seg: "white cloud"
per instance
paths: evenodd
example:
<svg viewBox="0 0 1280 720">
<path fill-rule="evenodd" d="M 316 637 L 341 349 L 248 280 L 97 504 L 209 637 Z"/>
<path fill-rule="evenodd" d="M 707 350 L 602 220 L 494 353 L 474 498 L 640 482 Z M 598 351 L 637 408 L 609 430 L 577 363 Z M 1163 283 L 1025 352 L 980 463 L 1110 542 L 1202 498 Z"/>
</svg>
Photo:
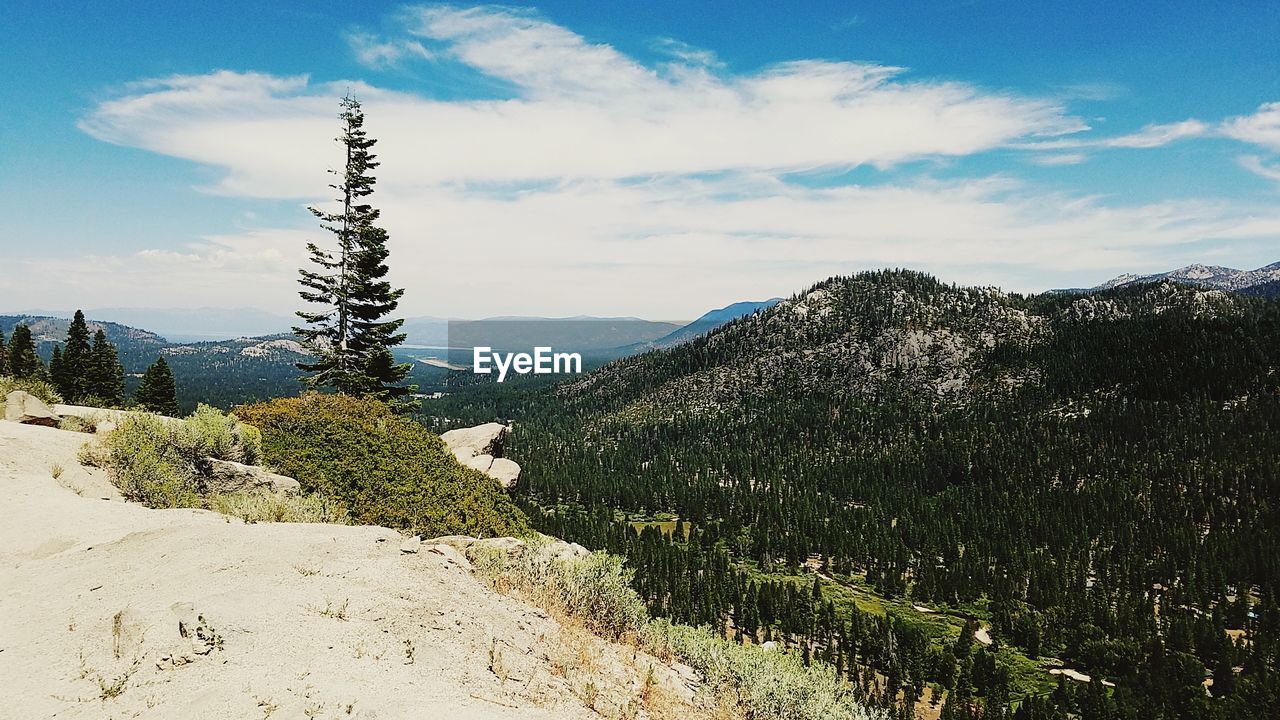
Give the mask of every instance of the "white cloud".
<svg viewBox="0 0 1280 720">
<path fill-rule="evenodd" d="M 817 61 L 789 62 L 742 75 L 719 74 L 701 56 L 677 58 L 655 69 L 530 14 L 491 8 L 433 8 L 419 11 L 409 27 L 416 39 L 431 43 L 430 51 L 511 86 L 510 99 L 447 101 L 353 85 L 369 111 L 369 129 L 381 140 L 386 181 L 424 186 L 446 182 L 516 182 L 579 178 L 616 178 L 747 170 L 787 171 L 821 167 L 886 166 L 924 157 L 967 155 L 1033 137 L 1058 135 L 1084 128 L 1052 101 L 987 91 L 963 83 L 907 80 L 901 69 L 870 64 Z M 334 98 L 353 86 L 351 82 L 311 83 L 305 78 L 223 72 L 208 75 L 171 77 L 134 86 L 120 98 L 95 107 L 81 126 L 97 138 L 227 168 L 218 192 L 263 197 L 311 197 L 330 162 Z"/>
<path fill-rule="evenodd" d="M 435 56 L 419 42 L 405 39 L 383 40 L 371 33 L 355 31 L 347 34 L 346 39 L 355 57 L 360 64 L 374 69 L 398 66 L 402 62 L 409 59 L 431 60 Z"/>
<path fill-rule="evenodd" d="M 445 185 L 425 193 L 395 186 L 378 191 L 391 239 L 393 281 L 407 289 L 403 307 L 408 314 L 460 315 L 601 313 L 680 319 L 735 299 L 786 295 L 832 274 L 884 266 L 914 267 L 939 273 L 948 280 L 1031 291 L 1083 276 L 1097 280 L 1150 263 L 1153 252 L 1179 265 L 1201 256 L 1208 242 L 1262 251 L 1280 232 L 1280 213 L 1263 211 L 1244 217 L 1222 204 L 1179 202 L 1116 209 L 1093 199 L 1039 193 L 1007 179 L 992 178 L 896 187 L 847 186 L 813 190 L 758 173 L 713 179 L 670 178 L 641 183 L 587 179 L 514 193 Z M 175 251 L 158 250 L 124 257 L 28 262 L 8 280 L 25 286 L 11 289 L 30 303 L 103 304 L 103 293 L 145 293 L 179 307 L 255 305 L 284 313 L 296 308 L 296 269 L 303 261 L 305 240 L 325 241 L 324 233 L 309 223 L 290 230 L 265 230 L 238 236 L 210 238 Z M 53 287 L 57 297 L 39 299 Z"/>
<path fill-rule="evenodd" d="M 1036 155 L 1031 157 L 1030 161 L 1035 164 L 1043 166 L 1063 166 L 1080 164 L 1087 160 L 1087 156 L 1080 153 L 1061 153 L 1057 154 Z"/>
<path fill-rule="evenodd" d="M 1233 118 L 1222 124 L 1221 132 L 1228 137 L 1244 142 L 1257 145 L 1275 151 L 1280 151 L 1280 101 L 1261 105 L 1254 114 Z"/>
<path fill-rule="evenodd" d="M 1183 121 L 1164 124 L 1150 124 L 1133 133 L 1119 136 L 1096 138 L 1071 138 L 1028 143 L 1019 145 L 1022 149 L 1041 150 L 1097 148 L 1112 148 L 1147 149 L 1161 147 L 1180 140 L 1203 136 L 1209 132 L 1209 126 L 1199 120 L 1190 119 Z"/>
<path fill-rule="evenodd" d="M 460 63 L 506 94 L 502 99 L 439 99 L 357 83 L 226 71 L 136 83 L 90 112 L 80 126 L 96 138 L 220 168 L 225 173 L 209 191 L 252 198 L 325 199 L 329 168 L 341 159 L 334 143 L 336 100 L 349 89 L 364 102 L 381 161 L 376 200 L 392 238 L 393 280 L 408 289 L 403 306 L 409 314 L 609 314 L 685 318 L 728 301 L 788 294 L 828 275 L 887 265 L 929 269 L 951 280 L 1036 290 L 1072 273 L 1108 275 L 1150 263 L 1151 255 L 1189 259 L 1208 241 L 1250 248 L 1280 236 L 1280 214 L 1269 210 L 1245 214 L 1220 204 L 1184 202 L 1113 208 L 1096 199 L 1040 192 L 1000 177 L 897 185 L 820 187 L 785 180 L 793 171 L 892 166 L 914 160 L 963 156 L 1000 148 L 1150 147 L 1206 132 L 1198 121 L 1150 126 L 1132 135 L 1092 142 L 1061 139 L 1086 127 L 1055 102 L 958 83 L 916 80 L 903 69 L 872 64 L 802 60 L 731 74 L 710 54 L 674 41 L 662 43 L 670 60 L 652 67 L 529 13 L 507 9 L 435 7 L 412 12 L 403 38 L 362 37 L 351 44 L 358 60 L 372 65 L 407 58 L 419 47 L 433 58 L 429 71 Z M 104 305 L 102 294 L 145 292 L 180 307 L 257 305 L 281 312 L 295 308 L 296 275 L 307 239 L 326 240 L 300 207 L 296 227 L 206 238 L 175 250 L 160 242 L 144 253 L 73 260 L 28 259 L 0 282 L 5 292 L 22 290 L 30 305 L 51 303 L 38 294 L 56 287 L 62 304 Z M 1083 161 L 1080 152 L 1037 155 L 1032 162 L 1063 164 Z"/>
<path fill-rule="evenodd" d="M 1238 158 L 1239 164 L 1247 170 L 1262 177 L 1272 180 L 1280 182 L 1280 164 L 1268 164 L 1261 158 L 1255 155 L 1248 155 Z"/>
</svg>

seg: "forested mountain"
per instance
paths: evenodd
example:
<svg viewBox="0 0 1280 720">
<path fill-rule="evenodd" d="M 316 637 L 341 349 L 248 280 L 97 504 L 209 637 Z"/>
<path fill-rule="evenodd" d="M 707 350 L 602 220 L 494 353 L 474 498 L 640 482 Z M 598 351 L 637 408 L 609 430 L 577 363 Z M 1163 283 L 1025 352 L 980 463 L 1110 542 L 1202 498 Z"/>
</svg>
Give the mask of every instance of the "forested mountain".
<svg viewBox="0 0 1280 720">
<path fill-rule="evenodd" d="M 907 707 L 929 687 L 945 693 L 944 717 L 996 716 L 1006 706 L 1024 717 L 1272 717 L 1280 700 L 1280 607 L 1280 304 L 1168 282 L 1139 284 L 1081 296 L 1057 294 L 1029 297 L 947 285 L 923 274 L 885 271 L 835 279 L 684 345 L 617 361 L 588 376 L 483 406 L 445 403 L 436 410 L 467 421 L 488 413 L 518 421 L 509 452 L 524 468 L 517 491 L 543 530 L 627 555 L 653 610 L 685 621 L 712 624 L 745 641 L 774 640 L 837 665 L 874 701 Z M 1055 686 L 1048 668 L 1064 668 L 1089 681 Z"/>
<path fill-rule="evenodd" d="M 140 364 L 143 368 L 156 357 L 157 349 L 167 345 L 168 341 L 156 333 L 112 322 L 96 320 L 91 315 L 87 323 L 90 333 L 103 329 L 107 340 L 117 347 L 121 361 L 128 368 Z M 38 350 L 47 362 L 54 345 L 65 341 L 71 318 L 24 315 L 0 315 L 0 332 L 8 336 L 17 324 L 25 324 L 30 328 Z"/>
</svg>

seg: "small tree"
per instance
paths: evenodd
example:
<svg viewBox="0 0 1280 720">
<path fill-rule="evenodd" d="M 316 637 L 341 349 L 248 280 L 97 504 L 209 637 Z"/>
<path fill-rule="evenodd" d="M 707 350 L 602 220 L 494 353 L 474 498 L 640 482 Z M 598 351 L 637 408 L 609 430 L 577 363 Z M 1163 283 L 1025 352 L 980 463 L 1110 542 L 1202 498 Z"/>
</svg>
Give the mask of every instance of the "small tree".
<svg viewBox="0 0 1280 720">
<path fill-rule="evenodd" d="M 388 319 L 404 292 L 387 282 L 388 233 L 377 225 L 381 213 L 364 200 L 372 194 L 375 179 L 369 172 L 379 165 L 370 151 L 376 142 L 363 130 L 364 116 L 359 102 L 347 96 L 341 102 L 342 134 L 336 139 L 345 149 L 346 163 L 339 183 L 329 186 L 340 193 L 341 213 L 330 213 L 313 207 L 309 210 L 321 221 L 322 227 L 336 236 L 336 251 L 324 250 L 314 243 L 307 244 L 315 270 L 300 269 L 303 300 L 323 307 L 315 312 L 297 312 L 306 325 L 293 330 L 316 355 L 316 361 L 297 365 L 309 375 L 302 379 L 311 387 L 330 387 L 342 393 L 394 401 L 410 393 L 414 388 L 399 386 L 412 367 L 406 363 L 396 363 L 389 349 L 403 342 L 406 336 L 399 332 L 403 319 Z"/>
<path fill-rule="evenodd" d="M 11 338 L 9 349 L 9 372 L 14 376 L 20 378 L 32 377 L 44 379 L 46 375 L 43 362 L 37 353 L 35 344 L 28 325 L 20 324 L 14 328 Z"/>
<path fill-rule="evenodd" d="M 9 358 L 4 336 L 4 332 L 0 331 L 0 376 L 4 376 L 9 374 Z"/>
<path fill-rule="evenodd" d="M 124 398 L 124 370 L 118 359 L 117 348 L 107 340 L 104 331 L 100 329 L 95 333 L 86 370 L 86 397 L 91 397 L 103 405 L 116 406 L 123 404 Z"/>
<path fill-rule="evenodd" d="M 54 345 L 48 367 L 48 373 L 50 381 L 61 396 L 69 403 L 75 401 L 65 393 L 68 382 L 66 375 L 66 369 L 62 354 L 62 350 L 60 345 Z"/>
<path fill-rule="evenodd" d="M 171 371 L 164 357 L 160 357 L 146 369 L 140 384 L 134 394 L 134 402 L 148 410 L 175 417 L 180 414 L 176 398 L 176 385 Z"/>
</svg>

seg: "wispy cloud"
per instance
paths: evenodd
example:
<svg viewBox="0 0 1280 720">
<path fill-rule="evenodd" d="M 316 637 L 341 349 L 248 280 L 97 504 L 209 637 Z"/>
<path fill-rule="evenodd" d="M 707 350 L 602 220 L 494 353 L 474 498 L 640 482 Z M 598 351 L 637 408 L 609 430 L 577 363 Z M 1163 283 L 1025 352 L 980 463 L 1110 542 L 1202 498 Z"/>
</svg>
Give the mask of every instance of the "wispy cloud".
<svg viewBox="0 0 1280 720">
<path fill-rule="evenodd" d="M 1198 120 L 1189 119 L 1179 122 L 1160 124 L 1150 124 L 1133 133 L 1117 136 L 1093 138 L 1085 137 L 1070 138 L 1029 143 L 1020 145 L 1022 149 L 1043 150 L 1099 148 L 1112 148 L 1146 149 L 1162 147 L 1177 141 L 1203 136 L 1210 132 L 1210 126 Z"/>
<path fill-rule="evenodd" d="M 1280 163 L 1267 164 L 1263 159 L 1255 155 L 1246 155 L 1238 158 L 1239 164 L 1247 170 L 1255 174 L 1268 179 L 1280 182 Z"/>
<path fill-rule="evenodd" d="M 1057 154 L 1035 155 L 1030 157 L 1030 162 L 1037 165 L 1049 167 L 1056 166 L 1064 166 L 1080 164 L 1087 160 L 1087 156 L 1080 153 L 1061 153 Z"/>
<path fill-rule="evenodd" d="M 356 60 L 363 66 L 375 69 L 399 66 L 404 60 L 430 60 L 435 56 L 418 41 L 405 39 L 384 40 L 371 33 L 359 31 L 352 31 L 346 35 L 347 42 Z"/>
</svg>

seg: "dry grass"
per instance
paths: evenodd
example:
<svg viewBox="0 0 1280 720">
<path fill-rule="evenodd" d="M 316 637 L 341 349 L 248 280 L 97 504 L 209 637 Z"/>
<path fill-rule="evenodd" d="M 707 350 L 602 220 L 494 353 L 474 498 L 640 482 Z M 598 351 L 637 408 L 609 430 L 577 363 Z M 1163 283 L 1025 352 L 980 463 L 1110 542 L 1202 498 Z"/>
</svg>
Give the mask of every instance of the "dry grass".
<svg viewBox="0 0 1280 720">
<path fill-rule="evenodd" d="M 211 509 L 228 516 L 238 517 L 249 523 L 267 522 L 350 524 L 350 518 L 345 507 L 340 502 L 317 495 L 287 495 L 266 489 L 216 495 L 210 499 Z"/>
</svg>

